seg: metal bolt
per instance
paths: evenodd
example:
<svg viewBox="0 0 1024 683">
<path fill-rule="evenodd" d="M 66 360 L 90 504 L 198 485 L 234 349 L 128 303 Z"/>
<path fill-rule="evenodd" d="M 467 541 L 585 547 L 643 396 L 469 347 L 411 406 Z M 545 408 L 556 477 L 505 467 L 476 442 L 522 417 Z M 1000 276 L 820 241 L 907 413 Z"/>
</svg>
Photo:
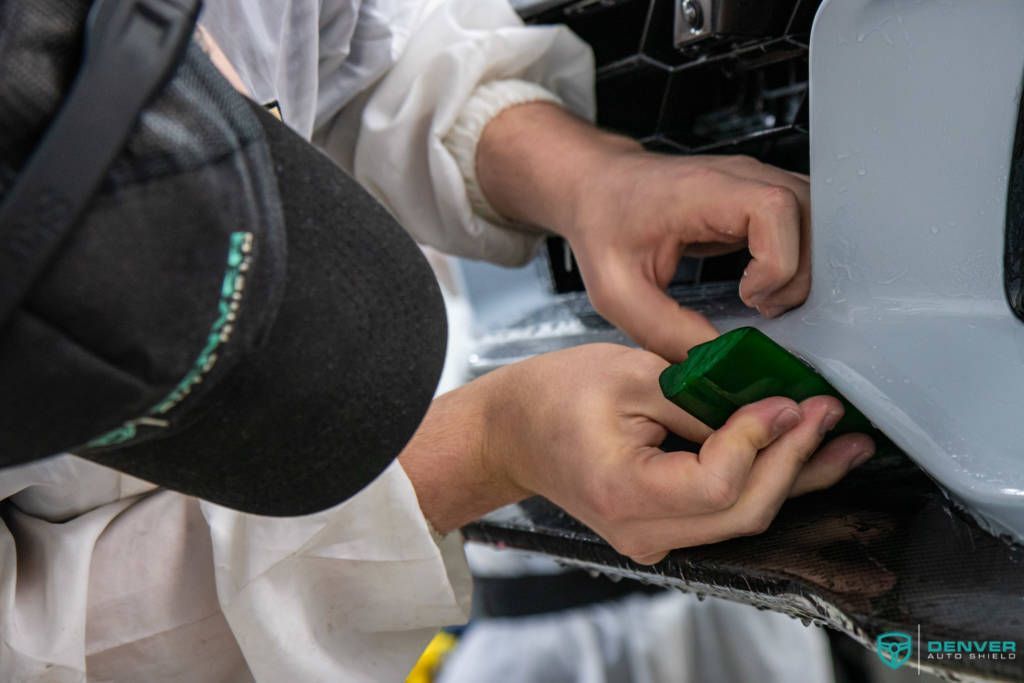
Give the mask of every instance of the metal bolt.
<svg viewBox="0 0 1024 683">
<path fill-rule="evenodd" d="M 683 17 L 692 32 L 698 32 L 702 30 L 704 22 L 703 10 L 697 0 L 681 0 L 681 8 Z"/>
</svg>

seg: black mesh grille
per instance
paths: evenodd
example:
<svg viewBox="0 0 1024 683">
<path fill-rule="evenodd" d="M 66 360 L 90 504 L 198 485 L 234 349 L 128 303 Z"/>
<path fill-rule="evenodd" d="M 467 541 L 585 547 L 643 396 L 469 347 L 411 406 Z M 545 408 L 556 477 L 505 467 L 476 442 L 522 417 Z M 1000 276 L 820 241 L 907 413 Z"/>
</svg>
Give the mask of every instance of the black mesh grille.
<svg viewBox="0 0 1024 683">
<path fill-rule="evenodd" d="M 675 46 L 675 0 L 586 0 L 562 3 L 525 16 L 528 22 L 566 24 L 593 48 L 597 64 L 598 124 L 635 138 L 652 150 L 682 154 L 744 154 L 803 174 L 809 171 L 808 96 L 808 46 L 812 21 L 821 0 L 766 0 L 773 10 L 762 14 L 764 22 L 752 37 L 749 24 L 743 36 L 719 34 L 680 49 Z M 742 254 L 712 259 L 685 259 L 674 281 L 678 284 L 738 279 L 748 259 Z M 549 245 L 550 265 L 556 292 L 582 291 L 583 285 L 573 261 L 565 256 L 562 240 L 554 239 Z"/>
</svg>

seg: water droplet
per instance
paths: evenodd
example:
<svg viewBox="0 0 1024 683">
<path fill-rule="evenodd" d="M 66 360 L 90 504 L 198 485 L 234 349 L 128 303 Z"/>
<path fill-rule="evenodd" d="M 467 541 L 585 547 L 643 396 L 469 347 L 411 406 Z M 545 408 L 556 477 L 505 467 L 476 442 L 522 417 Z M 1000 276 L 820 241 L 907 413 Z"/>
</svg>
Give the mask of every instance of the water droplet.
<svg viewBox="0 0 1024 683">
<path fill-rule="evenodd" d="M 933 235 L 937 235 L 939 232 L 939 228 L 934 225 L 930 227 L 930 231 Z"/>
<path fill-rule="evenodd" d="M 857 172 L 858 176 L 862 177 L 867 175 L 867 173 L 866 169 L 859 169 Z"/>
</svg>

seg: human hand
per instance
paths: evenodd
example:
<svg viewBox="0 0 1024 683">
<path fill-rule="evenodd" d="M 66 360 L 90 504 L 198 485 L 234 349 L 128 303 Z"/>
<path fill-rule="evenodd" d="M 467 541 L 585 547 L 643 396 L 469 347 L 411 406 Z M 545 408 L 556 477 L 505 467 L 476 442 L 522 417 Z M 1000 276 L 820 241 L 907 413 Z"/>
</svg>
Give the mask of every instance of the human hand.
<svg viewBox="0 0 1024 683">
<path fill-rule="evenodd" d="M 767 317 L 774 317 L 806 300 L 810 286 L 810 189 L 808 179 L 761 163 L 748 157 L 672 156 L 626 151 L 613 153 L 588 176 L 587 191 L 576 198 L 570 220 L 561 233 L 570 241 L 595 309 L 626 332 L 636 343 L 671 360 L 682 360 L 689 348 L 718 336 L 712 324 L 700 313 L 680 306 L 665 293 L 682 256 L 716 256 L 747 247 L 753 256 L 739 284 L 740 299 Z"/>
<path fill-rule="evenodd" d="M 873 454 L 873 443 L 864 435 L 848 435 L 836 438 L 815 454 L 827 431 L 843 416 L 842 404 L 832 397 L 815 397 L 800 403 L 776 397 L 744 407 L 715 433 L 660 395 L 658 375 L 668 364 L 653 353 L 612 345 L 588 345 L 541 356 L 498 370 L 440 399 L 401 458 L 428 518 L 441 532 L 453 529 L 499 506 L 537 493 L 548 498 L 600 534 L 618 551 L 640 563 L 655 563 L 671 549 L 708 543 L 764 531 L 786 498 L 830 486 Z M 659 449 L 669 430 L 702 446 L 699 453 L 665 452 Z"/>
<path fill-rule="evenodd" d="M 810 207 L 808 178 L 757 162 L 749 157 L 671 156 L 646 152 L 631 139 L 602 132 L 552 104 L 534 104 L 511 107 L 488 124 L 477 148 L 477 174 L 482 190 L 499 213 L 515 220 L 548 228 L 570 241 L 594 307 L 642 346 L 672 360 L 682 360 L 690 347 L 718 336 L 712 324 L 701 314 L 681 307 L 664 293 L 682 256 L 715 256 L 748 247 L 754 257 L 739 285 L 741 300 L 771 318 L 805 301 L 810 285 Z"/>
</svg>

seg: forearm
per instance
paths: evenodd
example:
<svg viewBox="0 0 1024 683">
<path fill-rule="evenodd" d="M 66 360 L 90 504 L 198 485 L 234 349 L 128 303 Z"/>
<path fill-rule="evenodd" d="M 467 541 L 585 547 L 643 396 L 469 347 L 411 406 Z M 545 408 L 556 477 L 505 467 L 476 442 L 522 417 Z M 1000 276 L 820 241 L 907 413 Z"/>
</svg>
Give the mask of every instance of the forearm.
<svg viewBox="0 0 1024 683">
<path fill-rule="evenodd" d="M 573 211 L 579 196 L 586 191 L 586 180 L 613 157 L 626 152 L 641 150 L 641 146 L 632 139 L 602 131 L 554 104 L 537 102 L 510 107 L 490 121 L 484 130 L 477 147 L 476 168 L 479 183 L 487 199 L 498 213 L 511 220 L 547 229 L 567 237 L 573 225 Z"/>
<path fill-rule="evenodd" d="M 413 484 L 422 511 L 435 530 L 441 533 L 447 533 L 493 510 L 526 497 L 528 493 L 511 482 L 501 468 L 493 466 L 488 448 L 495 448 L 494 383 L 488 376 L 435 399 L 415 435 L 400 455 L 399 460 Z"/>
</svg>

